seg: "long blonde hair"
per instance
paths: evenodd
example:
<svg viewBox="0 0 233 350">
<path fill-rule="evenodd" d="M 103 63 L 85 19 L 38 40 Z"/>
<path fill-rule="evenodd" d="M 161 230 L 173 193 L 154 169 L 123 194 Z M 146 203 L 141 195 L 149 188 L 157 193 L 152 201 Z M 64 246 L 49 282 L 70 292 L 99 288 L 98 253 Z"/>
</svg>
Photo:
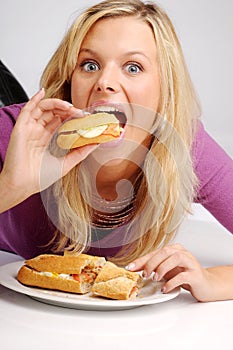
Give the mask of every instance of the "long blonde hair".
<svg viewBox="0 0 233 350">
<path fill-rule="evenodd" d="M 138 235 L 136 240 L 125 245 L 112 260 L 121 264 L 125 264 L 132 260 L 153 250 L 158 247 L 168 243 L 173 237 L 185 214 L 190 211 L 195 192 L 197 181 L 193 168 L 191 156 L 191 148 L 195 133 L 195 126 L 200 113 L 199 104 L 187 70 L 180 45 L 171 21 L 163 10 L 152 2 L 145 3 L 138 0 L 106 0 L 88 9 L 77 18 L 67 33 L 45 69 L 40 84 L 45 88 L 47 97 L 55 97 L 70 101 L 70 80 L 76 64 L 79 51 L 83 40 L 91 27 L 98 21 L 106 17 L 132 16 L 147 23 L 153 31 L 157 48 L 161 87 L 158 114 L 163 117 L 164 122 L 159 134 L 154 140 L 142 166 L 142 178 L 137 193 L 137 199 L 138 210 L 130 226 L 131 232 L 136 229 L 143 233 Z M 80 192 L 77 179 L 80 176 L 88 194 L 88 174 L 80 174 L 78 165 L 54 185 L 54 193 L 57 200 L 59 219 L 59 228 L 57 250 L 62 250 L 70 243 L 74 243 L 72 247 L 79 251 L 85 250 L 91 239 L 91 213 Z"/>
</svg>

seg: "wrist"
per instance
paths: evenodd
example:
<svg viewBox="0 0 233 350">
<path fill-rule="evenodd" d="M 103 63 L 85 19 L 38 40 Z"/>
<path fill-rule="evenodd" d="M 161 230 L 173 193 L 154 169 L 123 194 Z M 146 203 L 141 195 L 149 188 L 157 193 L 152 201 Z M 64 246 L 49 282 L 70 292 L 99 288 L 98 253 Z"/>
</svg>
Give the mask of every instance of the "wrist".
<svg viewBox="0 0 233 350">
<path fill-rule="evenodd" d="M 4 172 L 3 170 L 0 174 L 0 198 L 2 198 L 0 202 L 0 213 L 1 213 L 15 206 L 23 201 L 31 195 L 27 192 L 27 187 L 21 187 L 16 185 L 12 182 L 10 180 Z"/>
<path fill-rule="evenodd" d="M 226 300 L 233 299 L 233 282 L 232 278 L 233 272 L 233 266 L 216 266 L 218 267 L 214 267 L 206 268 L 206 272 L 207 272 L 210 283 L 211 287 L 212 285 L 211 292 L 211 301 Z"/>
</svg>

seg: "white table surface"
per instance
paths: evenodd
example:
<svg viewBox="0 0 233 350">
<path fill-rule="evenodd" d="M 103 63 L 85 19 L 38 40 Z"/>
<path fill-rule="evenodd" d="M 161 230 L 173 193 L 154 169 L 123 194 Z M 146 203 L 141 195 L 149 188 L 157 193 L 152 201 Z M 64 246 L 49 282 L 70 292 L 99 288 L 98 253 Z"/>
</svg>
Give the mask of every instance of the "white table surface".
<svg viewBox="0 0 233 350">
<path fill-rule="evenodd" d="M 3 350 L 22 349 L 26 350 L 49 349 L 64 350 L 81 349 L 122 350 L 170 349 L 174 350 L 212 349 L 230 348 L 232 344 L 233 314 L 233 301 L 224 301 L 205 303 L 199 303 L 187 292 L 182 290 L 179 296 L 169 301 L 159 304 L 144 306 L 129 310 L 109 311 L 92 311 L 71 309 L 45 304 L 13 291 L 0 285 L 0 345 Z M 176 239 L 195 254 L 203 265 L 209 266 L 219 264 L 232 264 L 233 237 L 214 221 L 202 219 L 199 215 L 199 219 L 187 220 L 182 226 Z M 17 256 L 4 252 L 0 252 L 0 266 L 21 259 Z"/>
</svg>

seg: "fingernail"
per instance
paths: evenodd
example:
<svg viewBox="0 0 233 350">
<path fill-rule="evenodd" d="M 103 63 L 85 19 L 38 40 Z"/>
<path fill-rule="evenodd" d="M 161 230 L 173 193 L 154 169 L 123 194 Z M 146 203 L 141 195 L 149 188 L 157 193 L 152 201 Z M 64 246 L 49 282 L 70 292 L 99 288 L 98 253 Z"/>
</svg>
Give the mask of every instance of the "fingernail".
<svg viewBox="0 0 233 350">
<path fill-rule="evenodd" d="M 162 294 L 163 293 L 166 293 L 166 287 L 164 285 L 161 289 Z"/>
<path fill-rule="evenodd" d="M 39 91 L 36 93 L 45 93 L 45 91 L 44 87 L 41 87 Z"/>
<path fill-rule="evenodd" d="M 155 281 L 159 281 L 159 276 L 157 272 L 155 272 L 152 278 L 154 282 Z"/>
<path fill-rule="evenodd" d="M 147 272 L 145 270 L 142 272 L 142 276 L 143 278 L 147 278 L 148 276 Z"/>
<path fill-rule="evenodd" d="M 87 116 L 91 114 L 91 113 L 85 111 L 79 110 L 79 111 L 72 115 L 72 116 L 76 118 L 80 118 L 81 116 L 81 118 Z"/>
<path fill-rule="evenodd" d="M 67 101 L 64 101 L 67 106 L 69 107 L 73 107 L 73 104 Z"/>
<path fill-rule="evenodd" d="M 135 263 L 131 263 L 124 268 L 127 270 L 133 270 L 135 267 L 136 266 Z"/>
</svg>

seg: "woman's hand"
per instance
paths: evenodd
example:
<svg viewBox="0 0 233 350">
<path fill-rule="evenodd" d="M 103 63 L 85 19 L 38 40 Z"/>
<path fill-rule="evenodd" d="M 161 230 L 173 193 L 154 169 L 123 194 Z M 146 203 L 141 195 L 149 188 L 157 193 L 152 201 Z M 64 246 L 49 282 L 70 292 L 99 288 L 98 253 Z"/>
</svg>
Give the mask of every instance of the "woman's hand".
<svg viewBox="0 0 233 350">
<path fill-rule="evenodd" d="M 23 108 L 13 129 L 8 147 L 4 164 L 0 177 L 0 193 L 11 191 L 15 194 L 16 202 L 20 202 L 31 195 L 47 188 L 60 178 L 69 172 L 74 166 L 87 157 L 90 152 L 94 150 L 97 146 L 87 146 L 68 153 L 65 157 L 57 158 L 51 155 L 48 149 L 48 146 L 53 135 L 58 126 L 66 119 L 72 116 L 83 116 L 83 112 L 77 109 L 67 102 L 57 99 L 43 99 L 44 95 L 44 90 L 42 89 L 34 96 L 29 101 Z M 0 212 L 12 206 L 10 198 L 7 205 L 1 204 Z"/>
<path fill-rule="evenodd" d="M 210 301 L 230 299 L 233 298 L 233 284 L 232 280 L 233 266 L 224 266 L 206 269 L 202 267 L 194 256 L 180 245 L 179 244 L 175 244 L 164 247 L 137 259 L 131 263 L 126 268 L 132 271 L 139 271 L 143 270 L 144 277 L 149 277 L 152 273 L 152 280 L 159 281 L 165 278 L 165 283 L 162 290 L 165 294 L 180 286 L 189 291 L 199 301 Z"/>
</svg>

